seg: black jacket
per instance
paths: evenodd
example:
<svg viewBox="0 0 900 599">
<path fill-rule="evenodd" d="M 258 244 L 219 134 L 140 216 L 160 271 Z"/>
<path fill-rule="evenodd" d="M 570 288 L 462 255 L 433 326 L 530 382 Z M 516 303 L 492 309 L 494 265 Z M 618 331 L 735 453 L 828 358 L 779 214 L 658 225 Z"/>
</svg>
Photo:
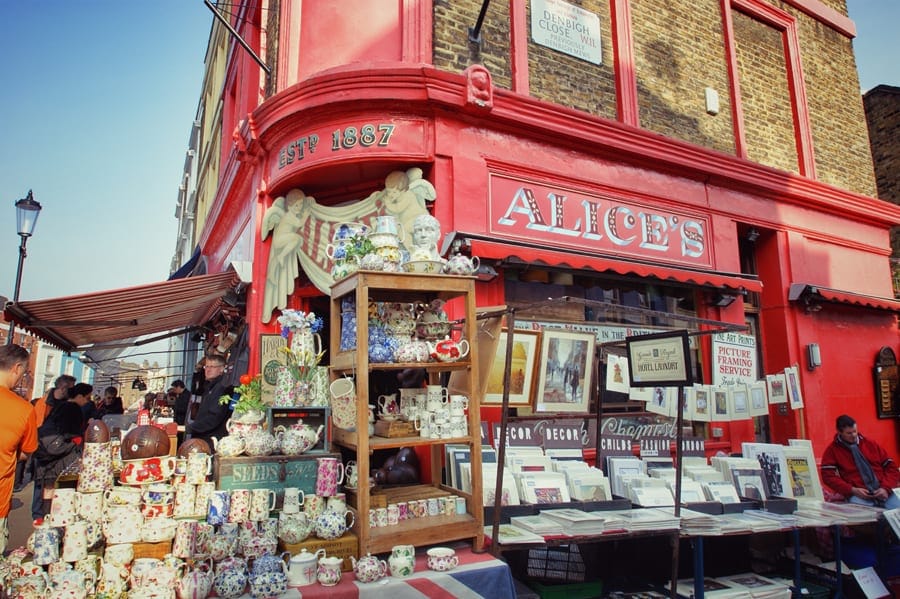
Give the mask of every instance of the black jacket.
<svg viewBox="0 0 900 599">
<path fill-rule="evenodd" d="M 231 409 L 228 404 L 222 405 L 219 401 L 220 397 L 230 391 L 224 376 L 220 376 L 206 381 L 206 390 L 201 400 L 199 409 L 196 416 L 189 425 L 188 430 L 192 438 L 202 438 L 212 446 L 212 437 L 219 438 L 227 435 L 226 423 L 231 414 Z"/>
</svg>

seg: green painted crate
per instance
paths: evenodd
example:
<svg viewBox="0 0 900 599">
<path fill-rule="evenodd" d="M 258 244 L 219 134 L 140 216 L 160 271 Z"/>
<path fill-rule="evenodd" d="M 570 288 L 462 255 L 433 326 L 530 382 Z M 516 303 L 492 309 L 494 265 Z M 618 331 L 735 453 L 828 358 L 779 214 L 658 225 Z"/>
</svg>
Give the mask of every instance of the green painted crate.
<svg viewBox="0 0 900 599">
<path fill-rule="evenodd" d="M 233 457 L 213 456 L 213 475 L 217 488 L 223 490 L 246 489 L 273 489 L 277 496 L 276 509 L 280 509 L 283 499 L 283 489 L 287 487 L 299 487 L 305 495 L 314 495 L 318 466 L 317 459 L 323 457 L 335 457 L 340 459 L 340 455 L 335 453 L 319 453 L 311 455 L 287 456 L 279 455 L 256 457 L 239 456 Z"/>
<path fill-rule="evenodd" d="M 603 585 L 601 581 L 561 584 L 549 584 L 530 581 L 526 584 L 538 593 L 541 599 L 585 599 L 598 598 L 602 596 Z"/>
</svg>

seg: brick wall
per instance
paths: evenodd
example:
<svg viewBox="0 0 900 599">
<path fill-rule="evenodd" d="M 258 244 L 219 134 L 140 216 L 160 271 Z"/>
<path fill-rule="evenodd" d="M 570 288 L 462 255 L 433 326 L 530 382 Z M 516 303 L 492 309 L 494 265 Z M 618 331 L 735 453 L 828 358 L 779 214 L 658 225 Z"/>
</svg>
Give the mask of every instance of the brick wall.
<svg viewBox="0 0 900 599">
<path fill-rule="evenodd" d="M 733 154 L 735 149 L 720 0 L 630 0 L 640 121 L 642 128 L 708 148 Z M 865 195 L 875 195 L 875 182 L 851 41 L 780 0 L 770 3 L 796 18 L 818 180 Z M 798 172 L 798 161 L 780 31 L 734 10 L 736 45 L 748 154 L 753 161 L 791 172 Z M 603 65 L 597 66 L 528 41 L 530 92 L 532 96 L 607 118 L 616 118 L 609 6 L 608 0 L 569 0 L 573 4 L 599 15 L 601 21 Z M 496 86 L 509 89 L 511 80 L 508 0 L 491 1 L 482 31 L 484 42 L 480 52 L 467 41 L 467 28 L 475 24 L 482 0 L 434 0 L 434 62 L 436 67 L 459 73 L 474 62 L 484 64 L 491 72 Z M 719 92 L 720 112 L 715 116 L 705 113 L 704 89 L 708 86 Z M 824 0 L 824 4 L 846 15 L 846 0 Z"/>
<path fill-rule="evenodd" d="M 867 92 L 863 98 L 865 110 L 879 198 L 900 204 L 900 138 L 897 134 L 900 129 L 900 88 L 886 85 L 880 85 Z M 894 259 L 900 259 L 900 227 L 894 227 L 891 236 Z M 900 280 L 895 279 L 895 289 L 900 292 Z M 895 271 L 900 277 L 900 269 L 895 266 Z"/>
</svg>

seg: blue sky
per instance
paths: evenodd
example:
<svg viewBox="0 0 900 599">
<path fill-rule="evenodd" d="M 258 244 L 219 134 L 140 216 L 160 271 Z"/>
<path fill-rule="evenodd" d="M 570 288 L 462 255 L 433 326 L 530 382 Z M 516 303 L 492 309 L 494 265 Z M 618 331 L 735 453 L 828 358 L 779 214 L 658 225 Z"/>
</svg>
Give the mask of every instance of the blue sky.
<svg viewBox="0 0 900 599">
<path fill-rule="evenodd" d="M 20 298 L 25 301 L 161 281 L 168 276 L 175 235 L 175 205 L 190 128 L 198 103 L 207 40 L 213 16 L 201 0 L 155 0 L 149 3 L 130 0 L 8 0 L 1 6 L 6 27 L 0 39 L 0 64 L 2 132 L 0 139 L 0 249 L 8 258 L 0 261 L 0 296 L 13 296 L 18 241 L 13 204 L 31 188 L 43 208 L 34 237 L 29 240 Z M 895 29 L 900 20 L 899 0 L 849 0 L 850 15 L 857 23 L 859 38 L 854 42 L 863 90 L 881 83 L 900 86 L 900 43 Z"/>
</svg>

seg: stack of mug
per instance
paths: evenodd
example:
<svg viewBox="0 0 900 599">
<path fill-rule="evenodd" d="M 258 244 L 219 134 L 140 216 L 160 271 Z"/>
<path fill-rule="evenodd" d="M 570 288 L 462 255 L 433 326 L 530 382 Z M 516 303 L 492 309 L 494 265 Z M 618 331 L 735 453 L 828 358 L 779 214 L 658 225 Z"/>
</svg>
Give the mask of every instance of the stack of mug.
<svg viewBox="0 0 900 599">
<path fill-rule="evenodd" d="M 403 255 L 401 248 L 401 243 L 404 239 L 405 235 L 402 224 L 398 222 L 395 216 L 389 215 L 377 216 L 372 219 L 373 229 L 368 233 L 367 238 L 371 246 L 371 250 L 361 258 L 360 267 L 365 270 L 372 270 L 390 272 L 402 272 L 401 266 Z"/>
<path fill-rule="evenodd" d="M 394 526 L 405 520 L 431 517 L 460 515 L 466 513 L 466 503 L 463 497 L 452 495 L 412 500 L 404 502 L 391 503 L 384 507 L 370 508 L 368 517 L 370 528 Z"/>
<path fill-rule="evenodd" d="M 468 398 L 463 395 L 449 395 L 447 388 L 437 385 L 427 385 L 425 394 L 417 394 L 413 403 L 408 400 L 401 402 L 401 414 L 409 421 L 414 422 L 417 429 L 422 437 L 434 439 L 451 439 L 465 437 L 469 434 L 466 412 L 468 405 Z"/>
</svg>

